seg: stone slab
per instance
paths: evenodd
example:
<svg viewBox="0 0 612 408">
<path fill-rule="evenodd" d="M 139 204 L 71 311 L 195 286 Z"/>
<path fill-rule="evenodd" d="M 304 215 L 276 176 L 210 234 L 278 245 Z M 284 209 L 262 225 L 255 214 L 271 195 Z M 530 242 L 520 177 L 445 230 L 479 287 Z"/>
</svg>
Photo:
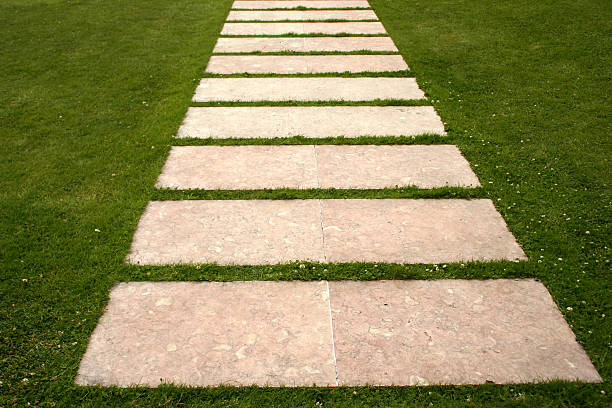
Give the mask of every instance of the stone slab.
<svg viewBox="0 0 612 408">
<path fill-rule="evenodd" d="M 336 51 L 343 52 L 348 52 L 365 50 L 370 51 L 380 51 L 397 52 L 398 50 L 390 37 L 249 37 L 230 38 L 222 37 L 217 40 L 213 53 L 279 52 L 291 51 L 298 52 L 332 52 Z"/>
<path fill-rule="evenodd" d="M 177 137 L 182 138 L 268 138 L 302 136 L 309 138 L 375 136 L 412 136 L 429 133 L 445 135 L 444 126 L 432 106 L 324 106 L 326 107 L 310 106 L 306 107 L 189 107 L 183 123 L 179 129 Z"/>
<path fill-rule="evenodd" d="M 491 200 L 485 199 L 468 200 L 456 199 L 387 199 L 375 200 L 369 199 L 339 200 L 322 200 L 322 222 L 327 262 L 357 262 L 428 263 L 459 262 L 474 260 L 482 261 L 527 259 L 522 250 L 508 230 L 502 217 L 496 210 Z"/>
<path fill-rule="evenodd" d="M 232 9 L 288 9 L 300 7 L 304 7 L 313 9 L 336 8 L 371 8 L 367 0 L 287 0 L 277 1 L 271 0 L 249 1 L 237 0 L 232 4 Z"/>
<path fill-rule="evenodd" d="M 364 200 L 230 200 L 223 201 L 201 200 L 165 201 L 151 202 L 142 217 L 135 233 L 130 253 L 127 258 L 128 263 L 157 265 L 188 263 L 253 264 L 272 264 L 296 261 L 343 262 L 436 263 L 476 260 L 526 259 L 522 251 L 490 200 L 368 199 Z"/>
<path fill-rule="evenodd" d="M 301 189 L 318 188 L 316 159 L 313 146 L 296 145 L 294 146 L 173 146 L 157 182 L 157 188 L 198 189 L 216 189 L 243 190 L 287 187 Z"/>
<path fill-rule="evenodd" d="M 414 78 L 353 78 L 313 77 L 307 78 L 278 77 L 274 78 L 203 78 L 197 88 L 193 98 L 193 102 L 238 101 L 254 102 L 259 101 L 372 101 L 378 99 L 394 99 L 401 100 L 422 99 L 426 98 Z"/>
<path fill-rule="evenodd" d="M 479 185 L 478 180 L 457 148 L 451 145 L 428 146 L 414 145 L 373 146 L 367 145 L 322 145 L 318 146 L 297 145 L 293 146 L 174 146 L 157 181 L 157 188 L 196 189 L 225 189 L 229 190 L 279 188 L 285 187 L 299 189 L 313 188 L 368 189 L 413 185 L 423 188 L 450 186 L 472 187 Z"/>
<path fill-rule="evenodd" d="M 379 22 L 323 22 L 293 23 L 284 23 L 279 22 L 275 23 L 225 23 L 220 35 L 273 35 L 296 34 L 340 34 L 344 33 L 349 34 L 387 34 L 384 26 Z"/>
<path fill-rule="evenodd" d="M 444 384 L 482 384 L 488 381 L 501 384 L 550 381 L 557 379 L 573 381 L 602 382 L 600 377 L 563 318 L 545 287 L 541 283 L 531 280 L 501 280 L 483 281 L 465 280 L 416 281 L 329 282 L 339 385 L 354 386 L 367 384 L 375 386 Z"/>
<path fill-rule="evenodd" d="M 141 218 L 133 239 L 131 250 L 127 258 L 128 263 L 157 265 L 166 264 L 215 263 L 226 265 L 237 264 L 270 264 L 285 263 L 298 260 L 324 261 L 323 246 L 320 219 L 320 206 L 317 200 L 183 200 L 179 201 L 151 201 Z"/>
<path fill-rule="evenodd" d="M 242 73 L 261 74 L 303 74 L 357 72 L 381 72 L 400 71 L 409 69 L 401 55 L 243 55 L 214 55 L 210 59 L 206 69 L 206 73 L 225 74 L 238 74 Z"/>
<path fill-rule="evenodd" d="M 109 304 L 94 333 L 81 364 L 76 382 L 81 385 L 127 386 L 134 385 L 155 387 L 163 383 L 196 386 L 212 386 L 221 385 L 248 386 L 253 384 L 277 386 L 321 386 L 336 385 L 328 301 L 327 282 L 131 282 L 117 284 L 111 292 Z"/>
<path fill-rule="evenodd" d="M 348 21 L 363 20 L 379 20 L 373 10 L 323 10 L 301 11 L 296 10 L 288 11 L 240 11 L 232 10 L 228 16 L 227 21 L 296 21 L 319 20 L 344 20 Z"/>
<path fill-rule="evenodd" d="M 431 188 L 448 186 L 473 187 L 480 185 L 477 178 L 457 147 L 452 145 L 438 145 L 434 146 L 412 145 L 315 145 L 319 184 L 319 188 L 356 189 L 376 189 L 390 187 L 416 186 L 420 188 Z"/>
</svg>

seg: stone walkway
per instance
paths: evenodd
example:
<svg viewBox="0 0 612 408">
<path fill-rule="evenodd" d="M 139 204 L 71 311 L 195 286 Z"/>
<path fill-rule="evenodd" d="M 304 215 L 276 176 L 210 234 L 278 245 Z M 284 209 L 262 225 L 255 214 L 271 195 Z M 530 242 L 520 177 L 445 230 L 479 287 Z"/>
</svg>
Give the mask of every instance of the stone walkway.
<svg viewBox="0 0 612 408">
<path fill-rule="evenodd" d="M 601 379 L 542 284 L 531 280 L 437 281 L 226 282 L 137 282 L 117 284 L 82 361 L 76 382 L 82 385 L 155 386 L 166 382 L 196 386 L 223 385 L 321 386 L 463 384 L 536 382 L 557 379 L 597 382 Z M 409 69 L 366 0 L 235 1 L 232 8 L 205 72 L 218 75 L 202 79 L 192 100 L 196 103 L 258 102 L 260 106 L 191 106 L 176 136 L 187 139 L 247 139 L 301 136 L 308 138 L 446 135 L 443 123 L 432 106 L 363 106 L 339 106 L 340 101 L 365 102 L 378 100 L 427 102 L 415 79 L 390 74 Z M 150 202 L 140 221 L 126 262 L 143 265 L 194 264 L 250 265 L 308 261 L 325 263 L 346 262 L 432 263 L 527 259 L 490 199 L 310 199 L 306 200 L 187 200 Z M 425 189 L 448 186 L 470 189 L 480 184 L 456 145 L 304 145 L 174 146 L 157 182 L 158 188 L 219 190 L 293 189 L 374 189 L 412 186 Z M 286 101 L 323 103 L 316 106 L 273 106 Z M 297 77 L 289 74 L 337 73 L 337 77 Z M 283 51 L 346 53 L 329 55 L 287 54 Z M 258 77 L 231 77 L 227 74 L 262 74 Z M 370 77 L 350 77 L 359 72 L 378 73 Z M 243 55 L 258 51 L 277 55 Z"/>
<path fill-rule="evenodd" d="M 108 307 L 93 335 L 76 383 L 127 386 L 135 384 L 153 386 L 168 382 L 194 386 L 259 384 L 272 386 L 401 385 L 507 383 L 533 382 L 560 379 L 596 382 L 601 380 L 543 285 L 531 280 L 443 281 L 219 282 L 133 282 L 120 284 L 113 289 Z"/>
</svg>

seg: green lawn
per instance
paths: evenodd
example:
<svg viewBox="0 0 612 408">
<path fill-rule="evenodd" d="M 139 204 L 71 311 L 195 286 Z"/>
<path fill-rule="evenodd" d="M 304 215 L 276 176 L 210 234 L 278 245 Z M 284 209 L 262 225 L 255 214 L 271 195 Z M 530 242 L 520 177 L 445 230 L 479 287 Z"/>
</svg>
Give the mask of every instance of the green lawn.
<svg viewBox="0 0 612 408">
<path fill-rule="evenodd" d="M 612 49 L 612 3 L 605 0 L 529 0 L 501 1 L 465 0 L 369 0 L 449 129 L 448 138 L 422 137 L 417 142 L 458 144 L 484 186 L 471 192 L 458 189 L 419 190 L 335 191 L 174 192 L 154 190 L 154 185 L 231 4 L 231 0 L 4 0 L 0 5 L 0 135 L 3 149 L 0 164 L 0 406 L 279 406 L 339 407 L 344 406 L 518 406 L 541 407 L 574 406 L 611 406 L 612 288 L 609 259 L 611 206 L 610 72 Z M 173 387 L 120 389 L 74 386 L 73 382 L 80 360 L 114 283 L 131 280 L 212 280 L 442 278 L 534 277 L 544 282 L 603 378 L 604 384 L 558 383 L 498 386 L 354 388 L 232 388 L 194 389 Z M 123 264 L 137 223 L 149 199 L 225 198 L 375 197 L 491 197 L 528 256 L 530 261 L 439 266 L 366 264 L 254 267 L 191 266 L 169 267 L 136 267 Z M 299 139 L 251 141 L 245 143 L 312 143 Z M 372 143 L 372 138 L 356 140 L 327 140 L 323 143 Z M 386 139 L 382 142 L 413 143 L 412 139 Z M 229 140 L 197 143 L 238 143 Z"/>
</svg>

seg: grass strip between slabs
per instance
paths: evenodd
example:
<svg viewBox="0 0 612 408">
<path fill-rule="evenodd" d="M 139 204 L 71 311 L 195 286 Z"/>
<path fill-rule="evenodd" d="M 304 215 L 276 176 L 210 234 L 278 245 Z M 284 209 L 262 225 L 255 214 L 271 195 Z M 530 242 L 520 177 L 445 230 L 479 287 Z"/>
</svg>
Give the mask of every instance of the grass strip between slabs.
<svg viewBox="0 0 612 408">
<path fill-rule="evenodd" d="M 265 52 L 261 51 L 241 52 L 216 52 L 212 55 L 233 56 L 260 55 L 264 56 L 268 55 L 273 56 L 281 56 L 285 55 L 290 56 L 324 55 L 398 55 L 400 52 L 388 51 L 379 51 L 367 50 L 346 51 L 279 51 Z"/>
<path fill-rule="evenodd" d="M 201 102 L 192 102 L 189 106 L 196 107 L 219 107 L 250 106 L 254 107 L 263 106 L 271 107 L 296 106 L 431 106 L 431 102 L 426 99 L 415 99 L 411 100 L 383 100 L 361 101 L 345 101 L 341 100 L 319 101 L 223 101 Z"/>
<path fill-rule="evenodd" d="M 248 73 L 248 72 L 228 74 L 219 74 L 206 72 L 202 73 L 201 78 L 224 78 L 251 77 L 256 78 L 291 77 L 301 77 L 305 78 L 312 77 L 341 77 L 345 78 L 352 77 L 414 77 L 414 74 L 407 70 L 401 70 L 399 71 L 390 71 L 374 72 L 370 71 L 366 72 L 352 72 L 348 71 L 342 72 L 312 73 L 279 74 L 277 73 Z"/>
<path fill-rule="evenodd" d="M 288 188 L 248 190 L 214 190 L 192 189 L 188 190 L 160 189 L 153 195 L 152 200 L 156 201 L 169 200 L 264 200 L 313 199 L 434 199 L 476 199 L 484 197 L 484 192 L 482 188 L 444 187 L 429 189 L 421 189 L 417 187 L 403 187 L 399 188 L 369 189 L 294 189 Z"/>
</svg>

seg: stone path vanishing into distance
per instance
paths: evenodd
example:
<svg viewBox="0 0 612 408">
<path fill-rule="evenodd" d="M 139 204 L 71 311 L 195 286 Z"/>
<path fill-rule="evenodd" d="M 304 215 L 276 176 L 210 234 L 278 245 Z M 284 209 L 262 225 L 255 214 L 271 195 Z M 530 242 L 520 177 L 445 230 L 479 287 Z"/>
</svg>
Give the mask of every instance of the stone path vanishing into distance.
<svg viewBox="0 0 612 408">
<path fill-rule="evenodd" d="M 126 387 L 133 385 L 155 386 L 165 383 L 194 386 L 236 385 L 287 386 L 332 386 L 462 384 L 542 382 L 556 379 L 598 382 L 602 380 L 543 284 L 529 279 L 270 282 L 124 282 L 115 286 L 81 363 L 76 384 Z M 200 139 L 268 139 L 301 136 L 307 139 L 447 135 L 442 121 L 409 71 L 405 61 L 366 0 L 299 0 L 251 1 L 235 0 L 198 88 L 177 136 L 188 143 Z M 309 199 L 301 200 L 186 200 L 149 202 L 137 228 L 126 262 L 139 265 L 159 265 L 217 263 L 223 265 L 270 265 L 297 261 L 437 264 L 476 261 L 524 261 L 528 260 L 490 199 Z M 469 164 L 455 145 L 388 145 L 254 144 L 173 146 L 155 187 L 182 190 L 332 189 L 434 188 L 447 187 L 468 189 L 481 186 Z M 385 99 L 385 106 L 367 103 Z"/>
</svg>

